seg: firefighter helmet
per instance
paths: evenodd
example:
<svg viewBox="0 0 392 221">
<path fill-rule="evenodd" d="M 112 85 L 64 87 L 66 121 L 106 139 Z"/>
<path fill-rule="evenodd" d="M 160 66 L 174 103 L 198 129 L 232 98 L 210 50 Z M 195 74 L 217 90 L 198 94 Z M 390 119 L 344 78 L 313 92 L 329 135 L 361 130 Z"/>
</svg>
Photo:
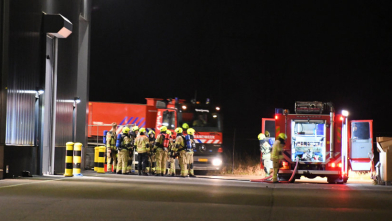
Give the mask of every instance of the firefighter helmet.
<svg viewBox="0 0 392 221">
<path fill-rule="evenodd" d="M 162 126 L 160 129 L 161 132 L 166 132 L 167 128 L 166 126 Z"/>
<path fill-rule="evenodd" d="M 182 133 L 183 131 L 183 129 L 179 127 L 175 129 L 175 132 L 178 133 Z"/>
<path fill-rule="evenodd" d="M 150 134 L 154 134 L 155 136 L 155 134 L 154 130 L 151 130 L 147 133 Z"/>
<path fill-rule="evenodd" d="M 188 129 L 189 127 L 190 126 L 186 123 L 183 123 L 182 126 L 183 129 Z"/>
<path fill-rule="evenodd" d="M 169 130 L 166 130 L 166 133 L 170 135 L 173 133 Z"/>
<path fill-rule="evenodd" d="M 137 126 L 135 126 L 131 129 L 134 131 L 138 131 L 139 129 L 139 127 Z"/>
<path fill-rule="evenodd" d="M 259 141 L 260 140 L 263 140 L 267 137 L 262 133 L 261 132 L 258 136 Z"/>
<path fill-rule="evenodd" d="M 265 135 L 266 137 L 270 137 L 270 135 L 269 131 L 265 131 Z"/>
<path fill-rule="evenodd" d="M 193 128 L 189 128 L 187 131 L 187 134 L 192 135 L 194 135 L 195 131 Z"/>
<path fill-rule="evenodd" d="M 145 128 L 140 128 L 139 132 L 141 133 L 145 133 L 146 132 Z"/>
<path fill-rule="evenodd" d="M 285 133 L 281 133 L 277 136 L 280 138 L 284 140 L 288 139 L 287 138 L 286 134 Z"/>
<path fill-rule="evenodd" d="M 128 134 L 130 130 L 130 128 L 126 127 L 125 126 L 122 130 L 123 135 L 124 134 Z"/>
</svg>

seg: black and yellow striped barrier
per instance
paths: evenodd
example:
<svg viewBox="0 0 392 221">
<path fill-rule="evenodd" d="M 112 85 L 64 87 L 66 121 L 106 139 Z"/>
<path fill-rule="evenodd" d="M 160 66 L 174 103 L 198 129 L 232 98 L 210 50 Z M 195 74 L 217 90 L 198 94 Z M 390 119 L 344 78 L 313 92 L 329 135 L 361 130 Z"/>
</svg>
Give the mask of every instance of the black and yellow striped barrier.
<svg viewBox="0 0 392 221">
<path fill-rule="evenodd" d="M 98 166 L 99 152 L 99 148 L 101 147 L 95 147 L 94 150 L 95 151 L 94 154 L 94 171 L 98 171 Z"/>
<path fill-rule="evenodd" d="M 66 149 L 65 166 L 65 171 L 64 176 L 67 177 L 71 177 L 74 175 L 72 174 L 73 168 L 73 153 L 74 143 L 72 142 L 67 142 L 66 145 Z"/>
<path fill-rule="evenodd" d="M 99 147 L 99 151 L 98 164 L 97 173 L 105 173 L 104 168 L 104 163 L 105 159 L 104 157 L 106 148 L 105 146 L 101 146 Z"/>
<path fill-rule="evenodd" d="M 73 175 L 76 176 L 84 176 L 81 173 L 81 159 L 82 143 L 78 143 L 80 142 L 74 144 L 73 164 Z"/>
</svg>

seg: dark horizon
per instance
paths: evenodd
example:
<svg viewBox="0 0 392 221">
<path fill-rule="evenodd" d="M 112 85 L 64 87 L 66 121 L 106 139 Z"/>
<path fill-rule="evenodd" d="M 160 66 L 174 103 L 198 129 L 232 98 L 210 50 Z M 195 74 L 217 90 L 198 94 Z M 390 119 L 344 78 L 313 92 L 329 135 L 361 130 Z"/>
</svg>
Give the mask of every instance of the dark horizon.
<svg viewBox="0 0 392 221">
<path fill-rule="evenodd" d="M 196 90 L 201 102 L 208 98 L 222 106 L 222 112 L 225 118 L 224 127 L 224 134 L 228 145 L 235 127 L 237 131 L 238 142 L 244 142 L 245 148 L 257 149 L 257 136 L 261 128 L 261 118 L 274 116 L 275 108 L 287 108 L 293 113 L 295 101 L 314 101 L 333 102 L 337 113 L 346 108 L 350 113 L 350 119 L 374 119 L 374 138 L 380 136 L 392 136 L 392 130 L 389 126 L 392 116 L 386 113 L 392 108 L 388 95 L 392 69 L 391 62 L 392 35 L 390 3 L 369 2 L 352 4 L 348 3 L 313 3 L 289 2 L 284 4 L 279 2 L 263 3 L 225 1 L 155 2 L 118 0 L 112 1 L 96 0 L 93 4 L 92 20 L 90 94 L 90 101 L 101 101 L 135 103 L 144 103 L 146 97 L 172 98 L 177 97 L 189 100 L 194 97 Z"/>
</svg>

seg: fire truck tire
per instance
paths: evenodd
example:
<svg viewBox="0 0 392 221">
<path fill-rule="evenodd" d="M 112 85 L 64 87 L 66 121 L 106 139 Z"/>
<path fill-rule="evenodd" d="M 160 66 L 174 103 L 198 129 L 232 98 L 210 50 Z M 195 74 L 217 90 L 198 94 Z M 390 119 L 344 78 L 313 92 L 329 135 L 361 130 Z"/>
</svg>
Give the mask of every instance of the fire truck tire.
<svg viewBox="0 0 392 221">
<path fill-rule="evenodd" d="M 285 182 L 289 181 L 289 180 L 291 176 L 292 175 L 282 175 L 278 174 L 278 180 L 281 181 L 287 181 Z M 291 181 L 290 183 L 294 183 L 295 181 L 295 176 Z"/>
<path fill-rule="evenodd" d="M 327 182 L 330 184 L 343 184 L 347 182 L 347 179 L 342 179 L 338 177 L 327 177 Z"/>
</svg>

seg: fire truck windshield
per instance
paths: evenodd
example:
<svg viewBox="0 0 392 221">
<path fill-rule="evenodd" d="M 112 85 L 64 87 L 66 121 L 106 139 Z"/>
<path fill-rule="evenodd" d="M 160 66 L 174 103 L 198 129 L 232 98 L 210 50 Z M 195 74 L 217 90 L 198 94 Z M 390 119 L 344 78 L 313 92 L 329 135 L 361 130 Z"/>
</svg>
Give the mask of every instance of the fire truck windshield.
<svg viewBox="0 0 392 221">
<path fill-rule="evenodd" d="M 178 120 L 179 124 L 177 125 L 181 125 L 184 123 L 186 123 L 197 131 L 220 131 L 221 129 L 220 119 L 220 115 L 207 109 L 199 109 L 195 108 L 192 112 L 192 110 L 181 112 L 178 115 Z"/>
</svg>

